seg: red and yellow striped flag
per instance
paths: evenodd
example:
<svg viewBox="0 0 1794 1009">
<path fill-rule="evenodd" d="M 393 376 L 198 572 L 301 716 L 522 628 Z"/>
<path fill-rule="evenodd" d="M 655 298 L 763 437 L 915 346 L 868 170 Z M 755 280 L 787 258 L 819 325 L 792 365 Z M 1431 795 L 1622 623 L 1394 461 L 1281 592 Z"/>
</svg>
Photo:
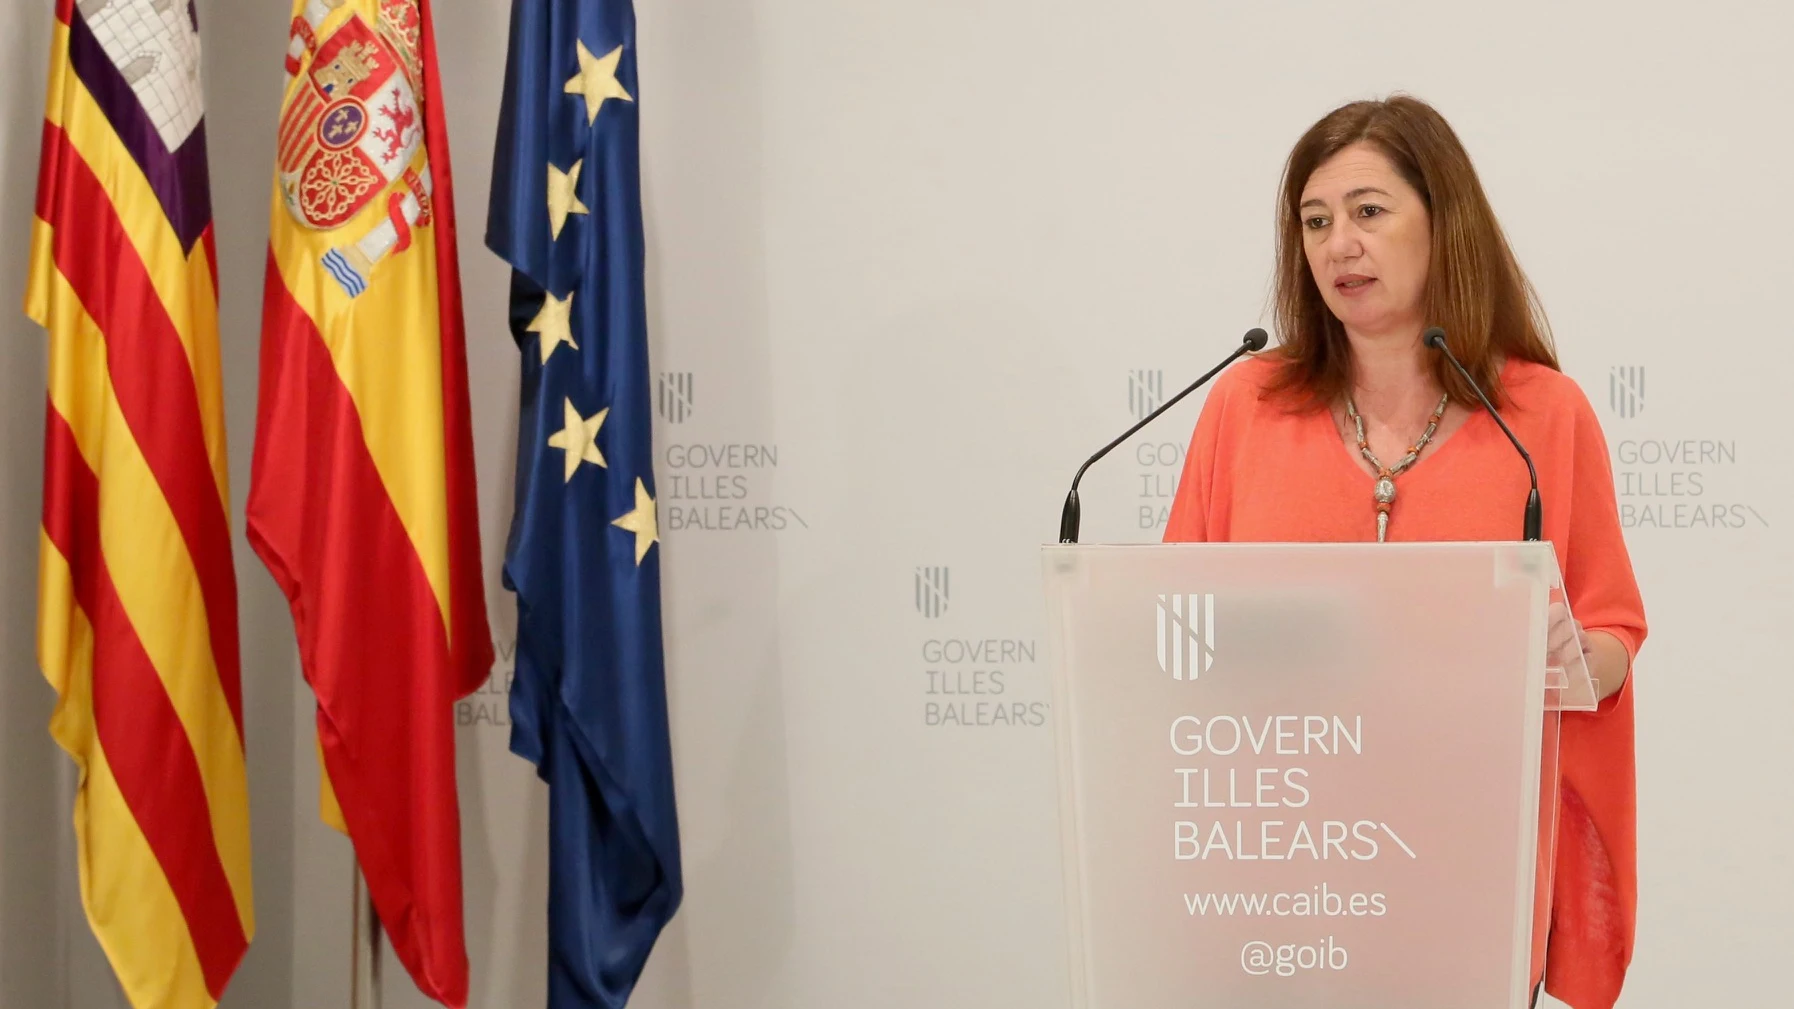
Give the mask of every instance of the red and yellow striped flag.
<svg viewBox="0 0 1794 1009">
<path fill-rule="evenodd" d="M 216 1005 L 253 935 L 249 825 L 216 307 L 215 261 L 201 92 L 199 27 L 189 4 L 57 2 L 25 312 L 49 332 L 49 362 L 38 630 L 39 663 L 58 695 L 50 730 L 81 771 L 74 811 L 83 908 L 133 1007 L 180 1009 Z"/>
<path fill-rule="evenodd" d="M 339 811 L 387 935 L 420 991 L 452 1007 L 466 1004 L 469 977 L 463 930 L 453 704 L 485 681 L 493 655 L 485 613 L 449 160 L 427 0 L 293 0 L 264 299 L 259 413 L 247 517 L 248 538 L 290 600 L 305 677 L 314 691 L 328 815 Z"/>
</svg>

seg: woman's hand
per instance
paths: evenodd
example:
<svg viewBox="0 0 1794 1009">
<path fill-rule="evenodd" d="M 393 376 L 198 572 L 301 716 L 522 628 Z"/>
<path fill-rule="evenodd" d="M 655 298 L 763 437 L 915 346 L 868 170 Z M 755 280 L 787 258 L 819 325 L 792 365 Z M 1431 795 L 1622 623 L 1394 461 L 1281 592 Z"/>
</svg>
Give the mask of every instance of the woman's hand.
<svg viewBox="0 0 1794 1009">
<path fill-rule="evenodd" d="M 1629 659 L 1624 647 L 1616 637 L 1603 631 L 1588 631 L 1571 616 L 1566 605 L 1560 601 L 1550 604 L 1547 638 L 1547 663 L 1566 668 L 1579 654 L 1584 658 L 1595 687 L 1597 700 L 1603 700 L 1617 693 L 1624 684 L 1628 673 Z"/>
<path fill-rule="evenodd" d="M 1589 639 L 1580 622 L 1571 617 L 1567 605 L 1561 601 L 1551 603 L 1549 610 L 1549 624 L 1547 640 L 1547 665 L 1566 667 L 1579 655 L 1587 657 L 1590 651 Z"/>
</svg>

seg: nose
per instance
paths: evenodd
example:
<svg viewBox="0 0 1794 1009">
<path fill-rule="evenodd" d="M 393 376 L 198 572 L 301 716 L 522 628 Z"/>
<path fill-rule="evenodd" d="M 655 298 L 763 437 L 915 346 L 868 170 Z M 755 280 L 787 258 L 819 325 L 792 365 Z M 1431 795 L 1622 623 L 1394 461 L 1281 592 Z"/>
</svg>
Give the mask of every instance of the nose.
<svg viewBox="0 0 1794 1009">
<path fill-rule="evenodd" d="M 1335 262 L 1345 262 L 1358 258 L 1362 253 L 1362 235 L 1355 220 L 1348 215 L 1344 221 L 1336 221 L 1327 236 L 1326 247 L 1330 258 Z"/>
</svg>

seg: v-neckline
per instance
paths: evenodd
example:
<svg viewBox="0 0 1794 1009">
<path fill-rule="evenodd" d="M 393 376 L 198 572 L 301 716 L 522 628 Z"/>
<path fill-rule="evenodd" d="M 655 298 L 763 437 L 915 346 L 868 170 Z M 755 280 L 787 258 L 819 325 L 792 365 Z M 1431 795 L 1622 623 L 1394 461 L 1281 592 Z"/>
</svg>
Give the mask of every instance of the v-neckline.
<svg viewBox="0 0 1794 1009">
<path fill-rule="evenodd" d="M 1404 480 L 1413 481 L 1417 474 L 1429 473 L 1438 468 L 1434 463 L 1459 441 L 1471 425 L 1492 423 L 1485 408 L 1478 404 L 1458 427 L 1444 438 L 1433 442 L 1433 451 L 1423 456 L 1396 478 L 1397 482 Z M 1367 492 L 1374 492 L 1379 477 L 1366 471 L 1359 463 L 1361 456 L 1355 443 L 1349 442 L 1344 438 L 1335 422 L 1331 409 L 1317 412 L 1317 420 L 1324 420 L 1325 435 L 1340 450 L 1333 453 L 1367 488 Z M 1503 364 L 1499 374 L 1501 381 L 1506 384 L 1515 358 L 1509 357 Z"/>
</svg>

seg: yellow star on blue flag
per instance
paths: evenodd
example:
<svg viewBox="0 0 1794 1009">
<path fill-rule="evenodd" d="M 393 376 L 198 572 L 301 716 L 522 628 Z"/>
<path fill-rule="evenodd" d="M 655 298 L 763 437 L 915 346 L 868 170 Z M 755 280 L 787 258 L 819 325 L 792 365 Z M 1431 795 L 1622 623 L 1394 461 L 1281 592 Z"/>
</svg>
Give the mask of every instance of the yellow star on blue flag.
<svg viewBox="0 0 1794 1009">
<path fill-rule="evenodd" d="M 486 244 L 512 267 L 510 326 L 520 355 L 521 381 L 513 517 L 503 571 L 504 584 L 518 599 L 518 629 L 511 703 L 513 751 L 534 763 L 549 792 L 548 1009 L 623 1009 L 660 934 L 682 902 L 683 888 L 667 717 L 645 296 L 634 12 L 629 0 L 513 0 L 511 35 L 490 198 Z"/>
</svg>

